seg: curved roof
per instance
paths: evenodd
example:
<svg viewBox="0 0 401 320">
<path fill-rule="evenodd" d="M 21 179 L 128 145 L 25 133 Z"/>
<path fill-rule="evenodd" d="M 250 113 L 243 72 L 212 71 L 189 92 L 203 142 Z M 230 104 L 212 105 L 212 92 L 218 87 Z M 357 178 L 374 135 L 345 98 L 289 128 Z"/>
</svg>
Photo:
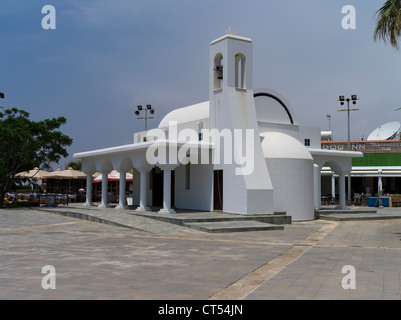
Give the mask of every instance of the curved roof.
<svg viewBox="0 0 401 320">
<path fill-rule="evenodd" d="M 275 158 L 280 159 L 284 158 L 289 159 L 299 159 L 314 160 L 311 154 L 309 151 L 304 145 L 294 138 L 286 134 L 278 132 L 265 132 L 260 135 L 264 138 L 262 142 L 262 147 L 263 153 L 265 158 Z"/>
<path fill-rule="evenodd" d="M 297 121 L 294 113 L 292 108 L 285 98 L 275 91 L 270 89 L 264 88 L 254 89 L 255 105 L 258 121 L 262 122 L 297 125 Z"/>
<path fill-rule="evenodd" d="M 160 128 L 168 126 L 170 121 L 177 121 L 177 124 L 179 124 L 191 122 L 209 118 L 209 101 L 208 101 L 181 108 L 176 109 L 168 113 L 161 121 L 158 127 Z"/>
<path fill-rule="evenodd" d="M 298 125 L 292 108 L 288 102 L 278 93 L 270 89 L 262 88 L 253 90 L 254 94 L 256 112 L 258 121 L 261 122 L 288 124 Z M 209 118 L 209 101 L 200 103 L 189 106 L 176 109 L 168 113 L 161 121 L 158 127 L 161 128 L 168 127 L 170 121 L 177 121 L 177 124 L 187 123 Z"/>
</svg>

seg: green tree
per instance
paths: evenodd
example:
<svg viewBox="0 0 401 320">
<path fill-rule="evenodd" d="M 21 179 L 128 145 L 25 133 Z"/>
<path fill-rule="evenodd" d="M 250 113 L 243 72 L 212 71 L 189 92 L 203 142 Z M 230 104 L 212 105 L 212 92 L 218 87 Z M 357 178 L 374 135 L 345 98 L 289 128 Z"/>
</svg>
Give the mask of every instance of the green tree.
<svg viewBox="0 0 401 320">
<path fill-rule="evenodd" d="M 81 170 L 82 168 L 82 162 L 80 161 L 70 161 L 67 165 L 65 169 L 68 169 L 69 167 L 75 170 Z"/>
<path fill-rule="evenodd" d="M 15 108 L 11 108 L 0 112 L 0 208 L 3 204 L 5 194 L 13 184 L 16 173 L 24 171 L 28 171 L 35 167 L 48 167 L 48 160 L 58 162 L 61 157 L 67 157 L 68 153 L 64 147 L 72 145 L 72 139 L 58 131 L 59 127 L 67 122 L 66 118 L 60 117 L 36 122 L 29 119 L 29 112 Z"/>
<path fill-rule="evenodd" d="M 381 8 L 376 12 L 377 16 L 377 24 L 375 30 L 374 36 L 374 40 L 382 40 L 386 43 L 389 42 L 395 49 L 399 50 L 399 40 L 401 33 L 401 0 L 387 0 Z"/>
</svg>

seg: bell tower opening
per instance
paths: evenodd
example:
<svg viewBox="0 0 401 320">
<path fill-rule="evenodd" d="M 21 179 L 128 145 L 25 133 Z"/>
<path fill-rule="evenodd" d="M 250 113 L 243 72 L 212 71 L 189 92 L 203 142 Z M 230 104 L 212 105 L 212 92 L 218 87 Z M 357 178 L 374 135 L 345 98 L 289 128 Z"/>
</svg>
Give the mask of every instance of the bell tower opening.
<svg viewBox="0 0 401 320">
<path fill-rule="evenodd" d="M 239 53 L 235 55 L 235 87 L 238 88 L 242 89 L 246 89 L 246 63 L 246 59 L 244 55 L 240 53 Z"/>
<path fill-rule="evenodd" d="M 222 88 L 223 74 L 223 55 L 220 53 L 219 53 L 215 56 L 214 63 L 214 90 L 218 90 Z"/>
</svg>

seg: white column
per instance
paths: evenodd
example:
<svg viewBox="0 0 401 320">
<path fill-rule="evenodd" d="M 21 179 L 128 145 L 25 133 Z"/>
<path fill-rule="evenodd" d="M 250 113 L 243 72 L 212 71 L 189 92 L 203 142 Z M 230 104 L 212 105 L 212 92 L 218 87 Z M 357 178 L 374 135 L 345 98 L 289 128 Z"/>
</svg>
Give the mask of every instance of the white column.
<svg viewBox="0 0 401 320">
<path fill-rule="evenodd" d="M 383 207 L 382 200 L 380 199 L 381 195 L 381 190 L 383 189 L 382 184 L 382 177 L 380 176 L 382 172 L 382 170 L 377 171 L 379 172 L 378 183 L 378 200 L 379 200 L 377 205 L 381 207 Z"/>
<path fill-rule="evenodd" d="M 152 168 L 137 168 L 137 169 L 140 173 L 140 202 L 139 207 L 135 210 L 139 212 L 148 211 L 152 210 L 146 205 L 147 203 L 147 198 L 148 180 L 149 172 Z"/>
<path fill-rule="evenodd" d="M 350 202 L 351 200 L 351 173 L 349 173 L 348 178 L 348 185 L 347 198 Z"/>
<path fill-rule="evenodd" d="M 321 170 L 319 165 L 315 164 L 314 165 L 314 205 L 315 209 L 320 209 L 321 207 Z"/>
<path fill-rule="evenodd" d="M 380 196 L 380 191 L 381 191 L 383 187 L 382 184 L 382 178 L 381 173 L 382 175 L 382 171 L 380 168 L 378 171 L 379 175 L 378 180 L 378 192 Z"/>
<path fill-rule="evenodd" d="M 345 187 L 345 174 L 342 172 L 340 172 L 339 175 L 339 206 L 336 208 L 341 209 L 349 209 L 346 205 L 345 196 L 346 192 Z"/>
<path fill-rule="evenodd" d="M 331 191 L 333 199 L 335 199 L 335 176 L 333 171 L 331 179 Z"/>
<path fill-rule="evenodd" d="M 87 207 L 91 206 L 95 206 L 94 205 L 92 201 L 92 178 L 93 172 L 86 172 L 87 177 L 86 184 L 86 201 L 83 206 Z"/>
<path fill-rule="evenodd" d="M 107 202 L 108 181 L 108 173 L 107 171 L 103 171 L 101 172 L 102 176 L 102 195 L 101 202 L 98 207 L 101 208 L 105 208 L 109 207 L 108 203 Z"/>
<path fill-rule="evenodd" d="M 158 212 L 161 213 L 175 213 L 175 212 L 171 207 L 171 171 L 175 169 L 175 166 L 160 166 L 160 167 L 163 171 L 164 175 L 163 180 L 163 208 Z"/>
<path fill-rule="evenodd" d="M 119 170 L 120 179 L 119 182 L 119 203 L 116 207 L 115 209 L 126 209 L 128 208 L 126 204 L 125 205 L 126 178 L 126 171 L 124 170 Z"/>
</svg>

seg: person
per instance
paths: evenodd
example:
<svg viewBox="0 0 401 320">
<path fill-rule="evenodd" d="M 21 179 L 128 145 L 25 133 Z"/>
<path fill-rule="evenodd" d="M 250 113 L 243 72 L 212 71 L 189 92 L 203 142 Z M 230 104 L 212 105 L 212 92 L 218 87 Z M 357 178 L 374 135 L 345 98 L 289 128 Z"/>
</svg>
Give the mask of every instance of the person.
<svg viewBox="0 0 401 320">
<path fill-rule="evenodd" d="M 368 184 L 365 188 L 365 191 L 366 195 L 369 195 L 371 191 L 371 189 L 369 185 Z"/>
<path fill-rule="evenodd" d="M 81 187 L 78 191 L 78 200 L 79 202 L 83 202 L 84 198 L 85 190 Z"/>
</svg>

